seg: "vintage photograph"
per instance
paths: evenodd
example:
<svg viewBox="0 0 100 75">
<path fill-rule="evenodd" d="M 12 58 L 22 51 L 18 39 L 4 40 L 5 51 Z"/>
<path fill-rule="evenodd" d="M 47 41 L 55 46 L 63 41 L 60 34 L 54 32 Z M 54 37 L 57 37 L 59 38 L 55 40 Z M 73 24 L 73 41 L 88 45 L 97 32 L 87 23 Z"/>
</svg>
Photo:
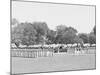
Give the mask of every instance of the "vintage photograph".
<svg viewBox="0 0 100 75">
<path fill-rule="evenodd" d="M 12 0 L 11 3 L 11 52 L 11 63 L 10 61 L 11 67 L 10 66 L 11 72 L 11 74 L 27 74 L 38 73 L 51 72 L 55 72 L 81 70 L 92 70 L 96 69 L 96 6 L 94 5 L 85 5 L 77 4 L 57 3 L 42 2 L 30 1 L 22 1 Z"/>
</svg>

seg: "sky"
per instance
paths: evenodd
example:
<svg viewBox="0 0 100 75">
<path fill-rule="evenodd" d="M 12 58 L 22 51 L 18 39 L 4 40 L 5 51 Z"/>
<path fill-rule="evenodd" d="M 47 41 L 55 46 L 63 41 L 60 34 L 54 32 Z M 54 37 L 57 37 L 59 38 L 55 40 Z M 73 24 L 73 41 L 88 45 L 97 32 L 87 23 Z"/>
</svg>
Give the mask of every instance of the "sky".
<svg viewBox="0 0 100 75">
<path fill-rule="evenodd" d="M 49 28 L 53 30 L 57 29 L 56 28 L 56 26 L 61 25 L 66 25 L 68 27 L 70 26 L 75 28 L 76 30 L 77 28 L 78 33 L 90 33 L 95 25 L 95 7 L 93 6 L 87 6 L 71 5 L 57 4 L 43 3 L 29 2 L 13 1 L 12 2 L 12 18 L 16 18 L 19 22 L 46 22 Z"/>
</svg>

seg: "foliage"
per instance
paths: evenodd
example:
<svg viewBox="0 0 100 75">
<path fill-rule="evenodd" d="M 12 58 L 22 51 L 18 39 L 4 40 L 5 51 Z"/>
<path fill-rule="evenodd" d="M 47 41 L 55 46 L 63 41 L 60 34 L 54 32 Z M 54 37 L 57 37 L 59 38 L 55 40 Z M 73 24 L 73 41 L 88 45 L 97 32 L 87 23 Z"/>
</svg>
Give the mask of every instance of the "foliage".
<svg viewBox="0 0 100 75">
<path fill-rule="evenodd" d="M 17 19 L 13 18 L 11 22 L 11 25 L 15 25 L 19 23 Z"/>
<path fill-rule="evenodd" d="M 67 27 L 63 25 L 59 25 L 58 27 L 57 25 L 57 34 L 56 39 L 57 43 L 62 43 L 66 44 L 70 43 L 74 43 L 74 39 L 76 35 L 77 31 L 77 30 L 71 27 Z"/>
<path fill-rule="evenodd" d="M 46 44 L 44 43 L 49 44 L 68 44 L 81 43 L 79 44 L 88 43 L 92 44 L 96 43 L 96 25 L 93 29 L 93 31 L 88 34 L 84 33 L 78 33 L 76 29 L 72 27 L 68 27 L 65 25 L 59 25 L 57 26 L 55 32 L 54 30 L 50 30 L 48 27 L 48 25 L 44 22 L 36 22 L 30 23 L 26 22 L 22 23 L 19 23 L 18 20 L 14 18 L 15 19 L 13 19 L 11 24 L 13 25 L 17 25 L 14 27 L 12 27 L 11 38 L 11 42 L 16 44 L 16 45 L 18 48 L 20 44 L 27 45 L 27 46 L 37 44 Z"/>
<path fill-rule="evenodd" d="M 77 36 L 80 36 L 78 37 L 82 39 L 84 43 L 89 43 L 89 41 L 88 34 L 82 33 Z"/>
<path fill-rule="evenodd" d="M 33 26 L 37 33 L 36 35 L 37 39 L 36 40 L 37 44 L 41 43 L 45 43 L 45 39 L 46 39 L 47 32 L 49 29 L 46 23 L 44 22 L 35 22 L 31 25 Z"/>
<path fill-rule="evenodd" d="M 48 39 L 47 43 L 51 43 L 49 44 L 55 43 L 56 31 L 50 30 L 48 30 L 47 35 L 47 39 Z"/>
<path fill-rule="evenodd" d="M 96 44 L 96 35 L 95 37 L 94 33 L 90 33 L 89 36 L 89 43 L 92 44 Z"/>
<path fill-rule="evenodd" d="M 95 25 L 93 29 L 94 35 L 96 35 L 96 27 Z"/>
</svg>

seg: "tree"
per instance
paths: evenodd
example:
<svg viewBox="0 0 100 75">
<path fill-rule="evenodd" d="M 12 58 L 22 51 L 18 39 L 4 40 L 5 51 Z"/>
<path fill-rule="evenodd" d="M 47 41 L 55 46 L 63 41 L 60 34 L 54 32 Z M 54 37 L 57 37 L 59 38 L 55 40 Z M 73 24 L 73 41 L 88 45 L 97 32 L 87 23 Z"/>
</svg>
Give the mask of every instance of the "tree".
<svg viewBox="0 0 100 75">
<path fill-rule="evenodd" d="M 92 44 L 96 44 L 96 37 L 94 33 L 90 33 L 89 36 L 89 43 Z"/>
<path fill-rule="evenodd" d="M 18 24 L 16 27 L 12 28 L 11 35 L 12 33 L 11 38 L 11 43 L 15 43 L 16 46 L 19 47 L 19 45 L 21 42 L 22 36 L 23 36 L 21 27 L 23 27 Z"/>
<path fill-rule="evenodd" d="M 56 34 L 55 43 L 61 43 L 61 40 L 62 36 L 64 33 L 67 27 L 64 25 L 58 25 L 56 28 Z"/>
<path fill-rule="evenodd" d="M 27 45 L 36 44 L 43 43 L 41 44 L 45 43 L 47 32 L 49 29 L 46 23 L 44 22 L 38 22 L 30 23 L 27 22 L 23 23 L 17 23 L 19 24 L 15 27 L 14 28 L 12 32 L 12 42 L 15 43 L 17 42 L 15 41 L 18 40 L 20 41 L 16 41 L 19 43 L 20 45 L 20 43 L 29 46 Z"/>
<path fill-rule="evenodd" d="M 96 27 L 95 25 L 93 29 L 94 35 L 96 35 Z"/>
<path fill-rule="evenodd" d="M 84 43 L 89 43 L 89 41 L 88 34 L 82 33 L 77 35 L 80 36 L 78 37 L 82 39 Z"/>
<path fill-rule="evenodd" d="M 62 36 L 61 41 L 62 39 L 62 43 L 69 44 L 70 44 L 74 43 L 74 39 L 76 36 L 76 34 L 74 32 L 70 31 L 66 31 Z"/>
<path fill-rule="evenodd" d="M 47 39 L 48 39 L 47 43 L 55 43 L 56 31 L 50 30 L 48 30 L 47 35 Z"/>
<path fill-rule="evenodd" d="M 56 27 L 57 35 L 62 35 L 67 29 L 68 28 L 64 25 L 59 25 Z"/>
<path fill-rule="evenodd" d="M 17 28 L 16 26 L 12 32 L 12 42 L 14 43 L 27 45 L 27 46 L 31 44 L 34 44 L 35 42 L 36 36 L 35 36 L 37 33 L 35 29 L 33 27 L 31 23 L 21 23 L 17 25 Z M 18 44 L 17 46 L 19 46 Z"/>
<path fill-rule="evenodd" d="M 76 37 L 77 30 L 72 27 L 67 27 L 63 25 L 59 25 L 58 27 L 57 25 L 57 34 L 56 39 L 57 43 L 63 43 L 68 44 L 69 43 L 73 43 L 74 41 L 75 35 Z"/>
<path fill-rule="evenodd" d="M 35 44 L 36 36 L 37 32 L 36 31 L 32 25 L 31 23 L 24 23 L 24 27 L 25 25 L 23 33 L 22 44 L 27 45 L 27 46 L 30 45 Z"/>
<path fill-rule="evenodd" d="M 13 18 L 11 22 L 12 27 L 13 26 L 19 24 L 18 20 L 15 18 Z"/>
<path fill-rule="evenodd" d="M 45 45 L 45 43 L 47 32 L 49 29 L 46 23 L 44 22 L 35 22 L 31 25 L 33 26 L 37 33 L 36 38 L 37 36 L 36 42 L 37 40 L 37 44 L 42 43 L 44 43 Z"/>
<path fill-rule="evenodd" d="M 78 43 L 83 44 L 83 39 L 79 38 L 79 36 L 76 36 L 74 39 L 74 43 Z"/>
<path fill-rule="evenodd" d="M 71 27 L 69 27 L 68 30 L 69 31 L 75 34 L 77 33 L 77 30 L 75 28 Z"/>
</svg>

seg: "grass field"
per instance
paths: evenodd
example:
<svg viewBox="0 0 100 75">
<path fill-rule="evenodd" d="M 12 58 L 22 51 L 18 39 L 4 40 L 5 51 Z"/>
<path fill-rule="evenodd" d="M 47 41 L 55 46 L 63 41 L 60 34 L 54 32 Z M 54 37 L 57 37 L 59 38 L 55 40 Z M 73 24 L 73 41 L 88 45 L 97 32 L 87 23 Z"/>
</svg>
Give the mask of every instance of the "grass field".
<svg viewBox="0 0 100 75">
<path fill-rule="evenodd" d="M 95 54 L 90 54 L 80 55 L 76 55 L 60 54 L 56 54 L 52 57 L 48 57 L 32 58 L 24 58 L 16 57 L 12 57 L 12 66 L 11 64 L 12 68 L 11 66 L 12 70 L 12 74 L 25 73 L 32 73 L 41 72 L 45 72 L 50 71 L 48 72 L 53 71 L 62 71 L 67 70 L 65 71 L 70 70 L 75 70 L 90 69 L 95 69 Z"/>
</svg>

